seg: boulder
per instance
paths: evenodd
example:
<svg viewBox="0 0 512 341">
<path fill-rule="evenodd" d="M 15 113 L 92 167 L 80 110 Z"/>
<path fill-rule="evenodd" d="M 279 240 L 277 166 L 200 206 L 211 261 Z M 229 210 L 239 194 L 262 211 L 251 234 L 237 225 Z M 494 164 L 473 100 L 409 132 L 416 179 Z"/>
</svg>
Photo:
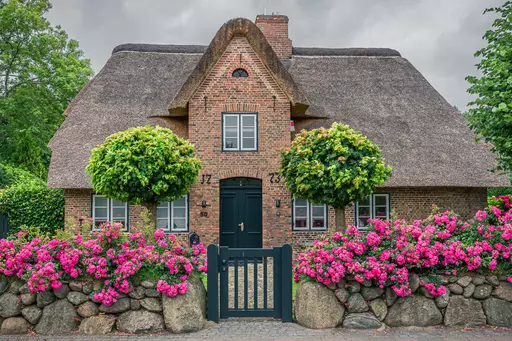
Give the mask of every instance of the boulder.
<svg viewBox="0 0 512 341">
<path fill-rule="evenodd" d="M 411 273 L 410 275 L 409 273 L 409 278 L 408 278 L 410 289 L 411 289 L 413 293 L 417 291 L 420 285 L 420 277 L 416 274 Z"/>
<path fill-rule="evenodd" d="M 419 327 L 434 326 L 442 323 L 442 314 L 437 308 L 433 300 L 423 296 L 413 295 L 405 297 L 401 297 L 388 309 L 388 313 L 385 319 L 385 323 L 390 326 L 395 327 L 417 326 Z"/>
<path fill-rule="evenodd" d="M 36 299 L 38 308 L 43 308 L 56 300 L 56 298 L 52 291 L 43 291 L 45 292 L 41 292 L 37 293 L 37 297 Z"/>
<path fill-rule="evenodd" d="M 484 326 L 486 323 L 486 317 L 483 311 L 481 303 L 479 301 L 472 298 L 465 298 L 462 296 L 452 296 L 446 309 L 444 321 L 445 325 L 453 327 L 456 326 L 475 327 Z"/>
<path fill-rule="evenodd" d="M 512 328 L 512 303 L 492 297 L 491 297 L 482 302 L 482 306 L 485 314 L 487 318 L 487 324 L 494 326 L 501 326 L 509 328 Z"/>
<path fill-rule="evenodd" d="M 336 283 L 337 288 L 342 289 L 344 289 L 346 284 L 346 280 L 345 279 L 341 279 L 340 281 Z"/>
<path fill-rule="evenodd" d="M 352 329 L 377 329 L 382 327 L 382 323 L 374 316 L 368 313 L 353 313 L 347 315 L 344 319 L 342 326 L 343 328 Z"/>
<path fill-rule="evenodd" d="M 22 306 L 22 302 L 15 294 L 9 293 L 4 293 L 0 298 L 0 317 L 6 318 L 16 316 L 20 314 Z"/>
<path fill-rule="evenodd" d="M 129 297 L 133 298 L 134 299 L 141 299 L 145 297 L 145 289 L 141 286 L 137 286 L 133 291 L 129 293 Z"/>
<path fill-rule="evenodd" d="M 394 290 L 390 287 L 387 287 L 385 293 L 385 300 L 388 307 L 394 304 L 398 297 Z"/>
<path fill-rule="evenodd" d="M 141 286 L 144 288 L 149 289 L 155 288 L 155 283 L 154 281 L 144 280 L 141 282 Z"/>
<path fill-rule="evenodd" d="M 505 300 L 509 302 L 512 302 L 512 284 L 506 283 L 501 283 L 501 285 L 500 285 L 493 290 L 492 295 L 500 299 Z"/>
<path fill-rule="evenodd" d="M 359 293 L 355 293 L 350 296 L 347 302 L 347 309 L 349 313 L 359 313 L 368 311 L 369 309 L 368 305 L 361 294 Z"/>
<path fill-rule="evenodd" d="M 69 284 L 70 289 L 74 291 L 82 291 L 82 283 L 78 281 L 71 281 Z"/>
<path fill-rule="evenodd" d="M 481 300 L 488 298 L 491 294 L 493 290 L 493 288 L 491 285 L 487 284 L 483 284 L 476 287 L 474 292 L 473 295 L 474 298 Z"/>
<path fill-rule="evenodd" d="M 478 276 L 473 277 L 472 281 L 475 286 L 477 286 L 481 285 L 485 283 L 485 277 L 480 275 L 476 275 Z"/>
<path fill-rule="evenodd" d="M 71 291 L 67 296 L 67 298 L 70 302 L 76 306 L 88 301 L 89 300 L 88 296 L 82 293 L 83 292 Z"/>
<path fill-rule="evenodd" d="M 117 318 L 117 324 L 116 322 L 117 331 L 122 332 L 132 333 L 149 332 L 159 332 L 165 330 L 164 320 L 161 314 L 151 312 L 144 310 L 140 310 L 136 311 L 129 311 L 122 314 Z"/>
<path fill-rule="evenodd" d="M 362 295 L 364 299 L 368 301 L 373 300 L 379 297 L 384 294 L 384 289 L 377 287 L 363 287 L 361 290 L 361 295 Z"/>
<path fill-rule="evenodd" d="M 346 285 L 345 289 L 351 294 L 360 292 L 361 286 L 359 282 L 355 281 L 351 281 Z"/>
<path fill-rule="evenodd" d="M 370 308 L 379 321 L 383 321 L 385 318 L 387 314 L 388 310 L 387 306 L 384 300 L 379 298 L 370 302 Z"/>
<path fill-rule="evenodd" d="M 35 329 L 38 334 L 45 335 L 69 334 L 77 327 L 78 315 L 74 306 L 66 299 L 61 299 L 44 307 L 42 315 Z"/>
<path fill-rule="evenodd" d="M 9 285 L 9 281 L 5 278 L 0 278 L 0 295 L 7 291 Z"/>
<path fill-rule="evenodd" d="M 89 317 L 83 320 L 80 325 L 79 330 L 80 334 L 93 335 L 102 335 L 110 333 L 116 321 L 115 317 L 111 315 L 101 315 Z"/>
<path fill-rule="evenodd" d="M 162 307 L 162 301 L 161 299 L 153 298 L 146 298 L 139 301 L 142 307 L 150 311 L 155 312 L 161 312 L 163 308 Z"/>
<path fill-rule="evenodd" d="M 364 279 L 362 283 L 361 284 L 365 287 L 371 287 L 372 285 L 372 281 L 368 279 Z"/>
<path fill-rule="evenodd" d="M 87 301 L 78 306 L 77 311 L 77 312 L 80 316 L 85 318 L 97 315 L 99 311 L 97 305 L 91 301 Z"/>
<path fill-rule="evenodd" d="M 19 289 L 19 293 L 21 294 L 25 294 L 30 293 L 30 291 L 27 283 L 23 284 Z"/>
<path fill-rule="evenodd" d="M 450 291 L 447 287 L 446 290 L 446 291 L 443 295 L 435 297 L 435 301 L 436 305 L 439 309 L 443 309 L 446 308 L 449 302 L 450 298 Z"/>
<path fill-rule="evenodd" d="M 60 289 L 55 289 L 53 290 L 54 294 L 57 298 L 62 299 L 66 298 L 66 297 L 70 291 L 70 288 L 68 284 L 63 284 L 58 288 Z"/>
<path fill-rule="evenodd" d="M 333 292 L 321 284 L 312 282 L 301 282 L 298 287 L 296 296 L 295 307 L 295 314 L 297 323 L 308 328 L 317 329 L 330 328 L 334 328 L 341 324 L 342 322 L 345 309 Z"/>
<path fill-rule="evenodd" d="M 20 293 L 19 289 L 26 283 L 20 279 L 15 279 L 10 285 L 9 289 L 9 293 L 16 295 L 20 294 Z"/>
<path fill-rule="evenodd" d="M 338 299 L 341 303 L 343 303 L 347 302 L 349 295 L 348 291 L 344 289 L 337 289 L 336 291 L 335 289 L 335 294 Z"/>
<path fill-rule="evenodd" d="M 35 306 L 31 306 L 29 307 L 23 308 L 21 311 L 22 316 L 30 323 L 34 325 L 38 322 L 42 314 L 42 310 L 38 308 Z"/>
<path fill-rule="evenodd" d="M 138 300 L 132 299 L 130 299 L 130 309 L 133 310 L 139 310 L 141 308 L 141 304 Z"/>
<path fill-rule="evenodd" d="M 470 283 L 464 288 L 463 295 L 466 298 L 470 298 L 473 294 L 475 290 L 475 285 L 472 283 Z"/>
<path fill-rule="evenodd" d="M 4 320 L 1 325 L 0 333 L 4 335 L 12 335 L 27 334 L 31 326 L 23 317 L 12 317 Z"/>
<path fill-rule="evenodd" d="M 153 298 L 161 297 L 161 293 L 158 290 L 154 289 L 145 289 L 145 295 L 148 297 L 155 297 Z"/>
<path fill-rule="evenodd" d="M 447 286 L 451 293 L 457 295 L 461 295 L 463 293 L 463 289 L 460 285 L 452 283 Z"/>
<path fill-rule="evenodd" d="M 24 306 L 28 306 L 33 304 L 36 302 L 37 294 L 35 293 L 26 293 L 28 294 L 24 294 L 20 295 L 20 297 L 21 301 Z"/>
<path fill-rule="evenodd" d="M 206 323 L 206 291 L 200 278 L 194 277 L 190 277 L 187 282 L 188 286 L 188 290 L 185 294 L 174 297 L 163 296 L 163 313 L 166 327 L 174 333 L 194 332 L 203 329 Z M 333 292 L 324 286 L 325 290 L 329 291 L 332 297 L 339 303 Z M 142 300 L 140 305 L 143 305 Z"/>
<path fill-rule="evenodd" d="M 130 310 L 130 299 L 128 298 L 122 298 L 110 306 L 106 306 L 103 304 L 99 307 L 99 311 L 107 313 L 115 314 L 116 313 L 122 313 L 127 311 Z"/>
<path fill-rule="evenodd" d="M 487 276 L 486 278 L 487 282 L 494 286 L 499 286 L 500 284 L 500 282 L 497 276 Z"/>
<path fill-rule="evenodd" d="M 93 291 L 94 287 L 94 283 L 90 281 L 86 283 L 85 283 L 82 288 L 82 292 L 86 295 L 90 295 Z"/>
<path fill-rule="evenodd" d="M 461 285 L 462 287 L 466 287 L 472 282 L 472 278 L 469 276 L 466 276 L 462 277 L 457 280 L 457 284 Z"/>
</svg>

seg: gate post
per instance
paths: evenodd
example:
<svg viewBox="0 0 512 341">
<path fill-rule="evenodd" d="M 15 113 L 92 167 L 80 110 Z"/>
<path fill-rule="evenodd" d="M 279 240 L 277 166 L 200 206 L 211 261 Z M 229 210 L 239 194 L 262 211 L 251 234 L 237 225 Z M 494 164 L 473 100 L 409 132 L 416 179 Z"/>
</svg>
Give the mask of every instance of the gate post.
<svg viewBox="0 0 512 341">
<path fill-rule="evenodd" d="M 292 322 L 292 247 L 288 244 L 284 244 L 281 249 L 282 253 L 281 258 L 282 264 L 281 268 L 282 272 L 282 306 L 281 304 L 282 312 L 282 322 Z"/>
<path fill-rule="evenodd" d="M 207 319 L 210 321 L 219 322 L 219 304 L 218 297 L 219 299 L 218 276 L 219 271 L 218 260 L 219 256 L 218 249 L 218 245 L 210 244 L 207 249 L 207 313 Z"/>
</svg>

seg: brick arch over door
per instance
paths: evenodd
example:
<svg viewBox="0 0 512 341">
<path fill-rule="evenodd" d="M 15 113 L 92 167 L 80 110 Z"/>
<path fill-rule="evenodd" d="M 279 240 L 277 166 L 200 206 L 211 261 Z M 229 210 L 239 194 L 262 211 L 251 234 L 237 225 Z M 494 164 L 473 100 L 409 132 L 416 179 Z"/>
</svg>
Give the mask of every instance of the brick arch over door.
<svg viewBox="0 0 512 341">
<path fill-rule="evenodd" d="M 223 170 L 219 171 L 218 176 L 219 182 L 224 179 L 240 177 L 255 178 L 263 181 L 264 173 L 265 175 L 264 170 L 260 169 L 251 169 L 243 167 L 239 167 L 241 168 Z"/>
</svg>

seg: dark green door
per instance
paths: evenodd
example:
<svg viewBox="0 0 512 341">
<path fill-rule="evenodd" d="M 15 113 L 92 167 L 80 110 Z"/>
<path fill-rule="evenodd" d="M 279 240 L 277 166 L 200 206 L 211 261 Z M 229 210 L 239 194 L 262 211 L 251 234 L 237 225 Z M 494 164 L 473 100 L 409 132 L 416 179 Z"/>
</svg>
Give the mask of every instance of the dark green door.
<svg viewBox="0 0 512 341">
<path fill-rule="evenodd" d="M 220 245 L 235 248 L 262 248 L 262 196 L 261 181 L 257 179 L 247 178 L 233 178 L 220 181 Z"/>
</svg>

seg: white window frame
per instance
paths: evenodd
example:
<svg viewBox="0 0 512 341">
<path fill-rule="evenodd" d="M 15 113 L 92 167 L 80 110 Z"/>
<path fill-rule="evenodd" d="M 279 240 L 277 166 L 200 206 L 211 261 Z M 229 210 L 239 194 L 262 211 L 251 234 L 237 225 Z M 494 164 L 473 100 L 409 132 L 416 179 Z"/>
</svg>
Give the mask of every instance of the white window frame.
<svg viewBox="0 0 512 341">
<path fill-rule="evenodd" d="M 119 208 L 124 207 L 119 205 L 115 206 L 113 204 L 113 199 L 108 198 L 104 195 L 98 194 L 93 194 L 92 199 L 91 215 L 93 223 L 92 230 L 97 231 L 101 230 L 96 227 L 96 223 L 97 219 L 101 219 L 99 223 L 112 222 L 113 220 L 113 208 Z M 122 231 L 129 231 L 129 207 L 127 203 L 124 203 L 125 213 Z M 107 208 L 107 217 L 96 217 L 96 208 Z M 107 206 L 96 206 L 96 198 L 107 198 Z"/>
<path fill-rule="evenodd" d="M 222 120 L 222 151 L 258 151 L 258 120 L 257 113 L 223 113 Z M 225 144 L 226 138 L 226 117 L 237 117 L 237 148 L 227 148 Z M 254 147 L 244 147 L 243 122 L 244 117 L 249 117 L 253 118 L 254 126 L 254 135 L 253 139 L 254 143 Z"/>
<path fill-rule="evenodd" d="M 167 233 L 185 233 L 189 231 L 189 200 L 187 194 L 184 198 L 185 206 L 175 206 L 175 202 L 163 202 L 158 205 L 161 209 L 161 205 L 165 205 L 167 209 L 167 218 L 160 218 L 159 219 L 157 215 L 157 221 L 160 220 L 167 219 L 167 228 L 163 228 L 163 231 Z M 185 229 L 174 228 L 174 208 L 185 208 Z"/>
<path fill-rule="evenodd" d="M 304 216 L 296 216 L 296 207 L 297 207 L 295 198 L 294 197 L 292 202 L 293 208 L 293 220 L 292 224 L 293 228 L 293 231 L 328 231 L 328 208 L 326 204 L 315 204 L 308 202 L 310 201 L 306 199 L 306 227 L 296 227 L 296 218 L 304 218 Z M 324 220 L 324 227 L 313 227 L 313 218 L 314 220 L 313 211 L 313 206 L 323 206 L 323 210 L 324 214 L 323 216 Z M 305 206 L 301 205 L 300 208 Z"/>
<path fill-rule="evenodd" d="M 360 205 L 357 201 L 355 204 L 355 223 L 359 230 L 367 230 L 367 226 L 360 226 L 359 221 L 360 216 L 359 215 L 359 207 L 369 207 L 370 216 L 369 219 L 383 219 L 388 220 L 390 215 L 390 194 L 384 193 L 373 193 L 369 198 L 369 205 Z M 383 217 L 376 217 L 376 207 L 386 207 L 386 215 Z M 376 200 L 374 200 L 378 197 L 386 197 L 386 205 L 375 205 Z"/>
</svg>

